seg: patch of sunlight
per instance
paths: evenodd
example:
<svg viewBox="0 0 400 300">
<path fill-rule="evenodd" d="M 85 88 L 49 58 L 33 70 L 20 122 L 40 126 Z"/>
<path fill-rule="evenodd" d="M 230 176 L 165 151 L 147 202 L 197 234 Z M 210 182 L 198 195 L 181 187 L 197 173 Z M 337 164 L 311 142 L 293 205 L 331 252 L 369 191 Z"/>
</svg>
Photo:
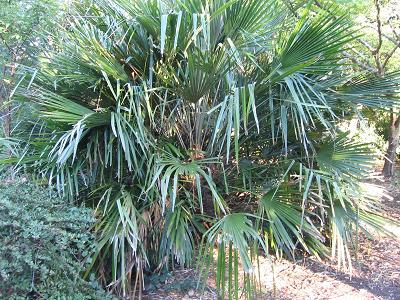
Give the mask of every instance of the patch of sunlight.
<svg viewBox="0 0 400 300">
<path fill-rule="evenodd" d="M 389 193 L 386 186 L 384 184 L 383 180 L 379 180 L 379 178 L 377 178 L 378 183 L 364 182 L 361 183 L 361 186 L 366 198 L 371 200 L 378 201 L 377 206 L 384 205 L 381 200 L 388 201 L 396 201 Z M 396 238 L 400 239 L 400 225 L 395 223 L 388 220 L 388 221 L 383 228 L 387 231 L 394 235 Z M 384 236 L 385 234 L 379 231 L 372 228 L 369 228 L 372 233 L 377 236 Z M 398 222 L 400 220 L 394 220 Z"/>
</svg>

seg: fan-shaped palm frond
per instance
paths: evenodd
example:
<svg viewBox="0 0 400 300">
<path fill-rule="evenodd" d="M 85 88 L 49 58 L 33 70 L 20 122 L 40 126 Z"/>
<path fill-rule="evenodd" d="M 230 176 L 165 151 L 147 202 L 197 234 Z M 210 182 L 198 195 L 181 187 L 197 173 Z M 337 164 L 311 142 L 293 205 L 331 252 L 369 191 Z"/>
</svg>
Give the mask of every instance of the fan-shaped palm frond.
<svg viewBox="0 0 400 300">
<path fill-rule="evenodd" d="M 312 215 L 304 215 L 302 209 L 301 205 L 297 204 L 293 199 L 298 199 L 300 203 L 303 195 L 296 190 L 282 187 L 272 190 L 265 194 L 260 201 L 261 210 L 267 221 L 265 228 L 266 236 L 270 235 L 271 246 L 277 250 L 284 250 L 290 256 L 294 256 L 293 251 L 297 248 L 296 243 L 300 243 L 303 248 L 308 252 L 315 254 L 322 253 L 324 248 L 322 244 L 324 238 L 311 221 Z M 306 238 L 315 240 L 307 245 Z M 310 247 L 319 245 L 319 248 L 315 249 Z"/>
<path fill-rule="evenodd" d="M 373 150 L 369 144 L 363 144 L 353 141 L 347 137 L 349 133 L 343 133 L 333 140 L 324 142 L 319 149 L 316 157 L 316 161 L 319 167 L 320 171 L 336 175 L 339 178 L 346 178 L 348 175 L 359 179 L 362 179 L 369 176 L 374 164 L 374 157 Z"/>
<path fill-rule="evenodd" d="M 216 268 L 217 270 L 217 285 L 221 297 L 224 298 L 226 291 L 226 277 L 228 281 L 228 299 L 237 299 L 239 294 L 238 277 L 239 262 L 241 262 L 245 271 L 244 280 L 245 284 L 244 289 L 247 293 L 249 298 L 252 298 L 254 290 L 252 286 L 254 281 L 253 262 L 259 246 L 266 252 L 266 247 L 264 242 L 258 233 L 251 219 L 254 219 L 254 216 L 242 213 L 229 214 L 217 222 L 205 233 L 204 237 L 206 240 L 202 253 L 203 258 L 201 261 L 213 260 L 213 248 L 216 243 L 218 246 L 218 255 Z M 200 265 L 200 273 L 208 272 L 207 264 Z M 228 276 L 226 276 L 226 261 L 228 257 Z"/>
</svg>

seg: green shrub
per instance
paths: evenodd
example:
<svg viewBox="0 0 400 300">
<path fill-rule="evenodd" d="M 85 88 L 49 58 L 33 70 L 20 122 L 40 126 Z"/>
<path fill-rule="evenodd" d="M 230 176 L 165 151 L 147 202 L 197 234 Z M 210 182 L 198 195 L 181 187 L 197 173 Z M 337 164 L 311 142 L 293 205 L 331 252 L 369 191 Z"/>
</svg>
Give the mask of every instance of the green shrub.
<svg viewBox="0 0 400 300">
<path fill-rule="evenodd" d="M 107 296 L 93 283 L 88 283 L 81 278 L 81 273 L 90 261 L 89 255 L 95 244 L 94 237 L 89 230 L 95 220 L 91 210 L 83 207 L 75 207 L 44 188 L 35 185 L 23 179 L 15 181 L 1 181 L 0 186 L 0 299 L 103 299 Z"/>
</svg>

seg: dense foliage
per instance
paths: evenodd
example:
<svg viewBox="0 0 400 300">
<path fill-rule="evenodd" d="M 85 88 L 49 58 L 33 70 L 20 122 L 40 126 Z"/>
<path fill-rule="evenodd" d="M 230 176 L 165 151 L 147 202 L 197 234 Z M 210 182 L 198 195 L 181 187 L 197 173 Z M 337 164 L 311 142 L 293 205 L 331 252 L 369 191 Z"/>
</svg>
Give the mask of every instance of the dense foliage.
<svg viewBox="0 0 400 300">
<path fill-rule="evenodd" d="M 106 295 L 96 284 L 90 284 L 82 280 L 81 275 L 88 263 L 88 259 L 95 246 L 94 236 L 88 231 L 94 223 L 93 212 L 89 209 L 74 207 L 47 189 L 38 186 L 25 180 L 19 179 L 15 181 L 3 181 L 0 185 L 0 299 L 106 299 Z"/>
<path fill-rule="evenodd" d="M 238 270 L 240 261 L 245 270 L 244 283 L 248 298 L 253 297 L 254 261 L 258 253 L 273 251 L 293 256 L 300 251 L 326 256 L 328 247 L 340 266 L 348 265 L 354 229 L 382 228 L 384 222 L 371 197 L 363 192 L 360 180 L 367 178 L 372 170 L 374 151 L 370 145 L 355 142 L 338 129 L 341 121 L 362 107 L 387 108 L 396 106 L 399 74 L 391 73 L 382 78 L 364 73 L 353 74 L 341 53 L 356 36 L 353 25 L 336 6 L 323 9 L 310 6 L 296 12 L 284 3 L 276 0 L 193 0 L 171 1 L 139 0 L 95 0 L 90 6 L 78 5 L 71 15 L 70 24 L 54 42 L 59 50 L 47 53 L 37 74 L 20 85 L 16 94 L 18 100 L 32 106 L 37 122 L 20 120 L 21 127 L 31 126 L 29 131 L 16 129 L 14 137 L 20 141 L 12 150 L 15 156 L 2 162 L 14 163 L 16 169 L 23 167 L 44 177 L 66 196 L 94 206 L 101 218 L 95 228 L 99 238 L 91 267 L 105 283 L 125 297 L 141 290 L 145 274 L 178 265 L 190 265 L 198 256 L 200 274 L 207 274 L 213 258 L 213 248 L 217 247 L 217 283 L 221 296 L 238 297 Z"/>
<path fill-rule="evenodd" d="M 50 43 L 43 31 L 55 27 L 50 26 L 56 22 L 60 6 L 59 0 L 0 0 L 0 106 L 0 112 L 2 120 L 1 124 L 3 129 L 0 133 L 0 137 L 4 136 L 9 137 L 12 131 L 12 113 L 14 110 L 10 100 L 15 86 L 19 83 L 16 74 L 17 68 L 24 64 L 27 68 L 36 66 L 41 49 L 40 45 L 44 43 Z M 0 156 L 4 154 L 0 152 Z"/>
</svg>

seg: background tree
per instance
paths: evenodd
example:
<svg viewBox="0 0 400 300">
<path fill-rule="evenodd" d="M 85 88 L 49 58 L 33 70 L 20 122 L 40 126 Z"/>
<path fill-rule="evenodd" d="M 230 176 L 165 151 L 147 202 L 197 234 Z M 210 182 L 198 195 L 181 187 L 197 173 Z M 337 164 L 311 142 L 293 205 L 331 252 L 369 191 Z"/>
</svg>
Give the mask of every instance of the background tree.
<svg viewBox="0 0 400 300">
<path fill-rule="evenodd" d="M 12 106 L 10 102 L 10 95 L 14 88 L 19 78 L 15 77 L 18 65 L 34 66 L 38 60 L 37 56 L 41 50 L 40 44 L 51 42 L 45 30 L 52 30 L 51 24 L 57 19 L 57 15 L 60 11 L 58 1 L 50 0 L 0 0 L 0 102 L 0 106 L 2 113 L 4 136 L 10 137 L 12 129 L 11 126 L 11 120 Z"/>
<path fill-rule="evenodd" d="M 355 0 L 353 1 L 338 1 L 344 7 L 351 10 L 354 17 L 354 22 L 360 26 L 362 35 L 354 40 L 352 48 L 344 52 L 345 56 L 353 62 L 355 67 L 354 71 L 364 71 L 373 72 L 383 77 L 388 72 L 398 71 L 400 62 L 400 13 L 399 9 L 400 3 L 396 0 L 383 1 L 379 0 L 360 1 Z M 383 135 L 388 142 L 383 169 L 384 176 L 389 178 L 393 176 L 399 143 L 400 125 L 400 117 L 399 112 L 396 108 L 392 108 L 388 111 L 379 111 L 366 108 L 364 111 L 371 122 L 377 125 L 379 133 Z M 322 1 L 315 1 L 320 5 Z"/>
</svg>

